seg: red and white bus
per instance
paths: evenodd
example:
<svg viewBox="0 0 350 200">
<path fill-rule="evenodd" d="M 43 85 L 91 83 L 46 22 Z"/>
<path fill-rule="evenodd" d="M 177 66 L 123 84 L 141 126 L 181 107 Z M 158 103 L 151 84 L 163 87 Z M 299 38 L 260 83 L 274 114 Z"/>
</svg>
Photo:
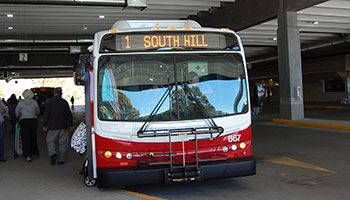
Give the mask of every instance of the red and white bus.
<svg viewBox="0 0 350 200">
<path fill-rule="evenodd" d="M 247 72 L 244 52 L 240 39 L 232 30 L 201 27 L 197 22 L 190 20 L 180 20 L 140 21 L 117 21 L 110 30 L 95 33 L 90 68 L 86 86 L 90 104 L 87 108 L 87 125 L 91 131 L 88 135 L 88 157 L 85 162 L 85 184 L 92 187 L 96 182 L 99 187 L 108 187 L 155 183 L 167 183 L 252 175 L 256 173 L 255 161 L 252 155 L 251 114 Z"/>
</svg>

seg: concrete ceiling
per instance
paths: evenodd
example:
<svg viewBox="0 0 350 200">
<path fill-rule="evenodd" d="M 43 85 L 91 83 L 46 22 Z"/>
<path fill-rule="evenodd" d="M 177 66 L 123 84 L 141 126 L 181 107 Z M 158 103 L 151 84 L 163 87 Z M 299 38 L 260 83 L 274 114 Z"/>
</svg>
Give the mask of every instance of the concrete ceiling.
<svg viewBox="0 0 350 200">
<path fill-rule="evenodd" d="M 300 38 L 302 46 L 306 47 L 326 43 L 338 41 L 349 40 L 350 32 L 350 0 L 332 0 L 298 11 L 298 23 L 300 30 Z M 246 47 L 247 56 L 252 57 L 268 53 L 266 52 L 276 51 L 277 45 L 277 19 L 274 19 L 267 22 L 242 30 L 238 32 L 242 39 L 243 43 Z"/>
<path fill-rule="evenodd" d="M 183 19 L 195 17 L 199 19 L 200 23 L 207 25 L 205 15 L 210 18 L 213 13 L 220 14 L 222 7 L 231 10 L 244 4 L 248 9 L 240 11 L 254 17 L 261 15 L 260 19 L 251 24 L 237 18 L 245 24 L 237 28 L 231 22 L 236 17 L 235 13 L 227 12 L 227 17 L 215 18 L 210 26 L 220 25 L 236 30 L 241 37 L 246 50 L 248 61 L 269 54 L 276 54 L 277 45 L 276 36 L 277 27 L 276 12 L 278 1 L 266 0 L 153 0 L 147 0 L 147 8 L 142 11 L 130 8 L 99 6 L 75 6 L 7 4 L 0 3 L 0 53 L 7 53 L 11 48 L 21 52 L 21 48 L 36 45 L 42 46 L 43 51 L 62 51 L 70 50 L 56 44 L 87 44 L 92 41 L 94 32 L 109 29 L 115 21 L 125 19 Z M 342 40 L 349 40 L 350 28 L 350 0 L 297 0 L 282 0 L 298 6 L 298 17 L 302 47 L 306 47 Z M 271 13 L 267 16 L 260 14 L 267 10 Z M 268 1 L 264 8 L 257 8 Z M 49 47 L 55 43 L 55 50 Z M 304 7 L 297 4 L 303 1 Z M 7 17 L 9 13 L 13 17 Z"/>
<path fill-rule="evenodd" d="M 195 15 L 200 11 L 207 11 L 211 8 L 220 7 L 222 2 L 234 2 L 235 0 L 153 0 L 147 0 L 147 8 L 142 11 L 132 8 L 97 6 L 66 6 L 42 5 L 0 4 L 0 21 L 1 19 L 0 33 L 1 37 L 6 36 L 13 36 L 18 35 L 22 36 L 55 35 L 78 36 L 86 35 L 90 37 L 97 31 L 109 29 L 115 21 L 126 19 L 175 19 L 186 18 L 190 15 Z M 5 15 L 8 13 L 14 14 L 14 18 L 9 18 Z M 8 27 L 14 27 L 10 31 Z M 99 16 L 104 16 L 104 18 L 99 18 Z"/>
</svg>

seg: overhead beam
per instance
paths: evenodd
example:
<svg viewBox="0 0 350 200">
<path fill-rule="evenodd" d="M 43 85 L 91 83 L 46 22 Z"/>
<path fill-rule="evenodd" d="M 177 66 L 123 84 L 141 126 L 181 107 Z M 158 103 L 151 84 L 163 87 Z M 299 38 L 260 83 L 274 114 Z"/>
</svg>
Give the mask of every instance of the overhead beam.
<svg viewBox="0 0 350 200">
<path fill-rule="evenodd" d="M 60 5 L 79 6 L 109 6 L 126 7 L 127 5 L 125 0 L 112 0 L 114 1 L 108 0 L 103 1 L 93 0 L 0 0 L 0 4 L 18 4 L 37 5 Z"/>
<path fill-rule="evenodd" d="M 219 9 L 214 9 L 210 12 L 205 12 L 201 11 L 195 16 L 189 16 L 189 18 L 198 21 L 202 26 L 209 27 L 226 27 L 231 29 L 237 31 L 251 27 L 276 18 L 279 10 L 279 5 L 278 1 L 266 0 L 238 0 L 233 3 L 224 3 Z M 328 0 L 284 0 L 284 7 L 286 11 L 297 11 L 319 4 Z"/>
<path fill-rule="evenodd" d="M 28 69 L 22 70 L 16 70 L 13 79 L 35 78 L 55 78 L 68 77 L 72 77 L 73 75 L 73 66 L 68 67 L 70 68 L 47 68 L 49 69 L 44 68 L 27 70 Z M 4 73 L 1 72 L 1 69 L 0 71 L 0 80 L 4 78 Z M 10 73 L 15 71 L 6 69 L 6 73 Z"/>
<path fill-rule="evenodd" d="M 303 60 L 308 59 L 327 56 L 339 55 L 344 54 L 348 54 L 350 53 L 350 49 L 348 47 L 350 44 L 350 37 L 345 37 L 340 39 L 328 41 L 327 42 L 310 45 L 305 45 L 301 47 L 301 49 Z M 269 54 L 262 55 L 248 59 L 246 63 L 254 65 L 253 66 L 253 67 L 258 66 L 264 66 L 272 64 L 276 64 L 277 56 L 275 53 L 271 54 L 267 53 Z"/>
<path fill-rule="evenodd" d="M 0 70 L 5 69 L 14 71 L 21 66 L 21 69 L 25 68 L 26 69 L 30 69 L 32 65 L 33 66 L 73 66 L 77 63 L 79 56 L 79 54 L 71 54 L 69 53 L 69 49 L 66 50 L 68 51 L 62 52 L 58 51 L 54 52 L 55 51 L 45 52 L 27 52 L 28 54 L 27 53 L 28 60 L 24 62 L 19 60 L 19 53 L 15 52 L 11 52 L 1 53 L 0 51 Z"/>
</svg>

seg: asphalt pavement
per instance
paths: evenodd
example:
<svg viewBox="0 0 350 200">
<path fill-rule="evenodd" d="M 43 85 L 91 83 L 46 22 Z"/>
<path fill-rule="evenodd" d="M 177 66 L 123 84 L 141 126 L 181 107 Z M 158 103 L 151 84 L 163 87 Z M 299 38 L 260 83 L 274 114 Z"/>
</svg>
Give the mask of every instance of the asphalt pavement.
<svg viewBox="0 0 350 200">
<path fill-rule="evenodd" d="M 54 200 L 65 199 L 97 199 L 101 200 L 114 199 L 122 200 L 141 199 L 191 199 L 195 200 L 216 199 L 242 199 L 275 200 L 284 199 L 288 200 L 313 199 L 327 200 L 350 199 L 350 161 L 348 153 L 350 152 L 350 131 L 277 124 L 270 121 L 277 115 L 274 110 L 269 113 L 267 108 L 252 124 L 253 138 L 253 153 L 257 160 L 257 172 L 255 176 L 221 179 L 189 183 L 164 184 L 135 186 L 124 188 L 98 189 L 97 187 L 89 188 L 84 185 L 82 176 L 78 174 L 84 157 L 74 153 L 72 149 L 69 149 L 67 161 L 64 165 L 50 165 L 45 142 L 45 134 L 41 130 L 39 125 L 38 137 L 40 152 L 40 157 L 35 159 L 31 162 L 27 162 L 21 157 L 14 159 L 12 155 L 13 149 L 13 135 L 6 133 L 5 137 L 7 162 L 0 164 L 0 199 L 9 200 L 25 199 L 30 200 L 50 199 Z M 76 126 L 84 118 L 83 108 L 76 107 L 74 113 Z M 347 113 L 343 110 L 342 115 L 339 119 L 346 119 Z M 311 112 L 328 113 L 322 109 Z M 320 113 L 314 113 L 316 117 Z"/>
</svg>

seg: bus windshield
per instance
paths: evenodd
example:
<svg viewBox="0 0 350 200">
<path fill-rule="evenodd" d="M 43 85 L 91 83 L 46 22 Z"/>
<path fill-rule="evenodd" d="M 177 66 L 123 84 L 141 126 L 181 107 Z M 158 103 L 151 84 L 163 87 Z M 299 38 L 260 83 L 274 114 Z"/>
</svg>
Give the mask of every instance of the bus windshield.
<svg viewBox="0 0 350 200">
<path fill-rule="evenodd" d="M 243 61 L 240 54 L 224 53 L 202 53 L 200 54 L 165 54 L 123 55 L 104 55 L 99 58 L 98 63 L 98 116 L 100 120 L 125 121 L 146 121 L 152 113 L 152 121 L 184 120 L 199 119 L 245 113 L 248 111 L 248 105 L 246 79 Z"/>
</svg>

